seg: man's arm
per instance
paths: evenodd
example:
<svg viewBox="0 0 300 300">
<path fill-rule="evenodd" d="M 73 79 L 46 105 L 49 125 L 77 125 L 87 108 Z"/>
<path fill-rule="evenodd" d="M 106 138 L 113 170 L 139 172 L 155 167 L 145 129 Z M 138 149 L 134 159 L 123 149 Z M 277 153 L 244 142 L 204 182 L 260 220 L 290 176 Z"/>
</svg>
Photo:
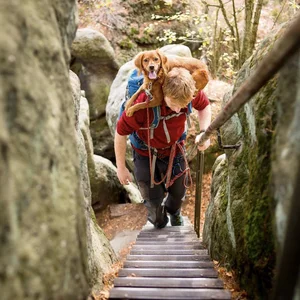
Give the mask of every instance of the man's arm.
<svg viewBox="0 0 300 300">
<path fill-rule="evenodd" d="M 202 130 L 206 130 L 210 124 L 211 122 L 211 107 L 209 103 L 203 110 L 198 111 L 198 115 L 200 131 Z M 210 139 L 209 139 L 202 145 L 198 146 L 199 151 L 203 151 L 207 149 L 210 145 Z M 200 138 L 203 133 L 200 133 L 200 134 L 196 136 L 195 143 L 198 143 L 200 139 Z"/>
<path fill-rule="evenodd" d="M 130 172 L 129 171 L 126 167 L 126 161 L 125 156 L 126 158 L 126 152 L 127 136 L 124 136 L 120 135 L 116 132 L 115 131 L 115 136 L 114 145 L 116 161 L 117 171 L 117 175 L 119 180 L 122 185 L 127 184 L 132 181 L 132 177 Z"/>
</svg>

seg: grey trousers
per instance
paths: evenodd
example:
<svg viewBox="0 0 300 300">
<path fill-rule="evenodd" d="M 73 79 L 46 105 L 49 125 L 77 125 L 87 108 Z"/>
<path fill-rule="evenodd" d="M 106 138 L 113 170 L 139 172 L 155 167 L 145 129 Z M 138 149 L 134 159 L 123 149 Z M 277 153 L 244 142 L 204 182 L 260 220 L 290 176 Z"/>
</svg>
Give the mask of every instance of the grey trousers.
<svg viewBox="0 0 300 300">
<path fill-rule="evenodd" d="M 150 172 L 149 157 L 143 156 L 134 151 L 133 152 L 134 163 L 135 167 L 134 172 L 142 196 L 148 211 L 148 220 L 155 225 L 162 224 L 166 216 L 166 212 L 173 214 L 179 212 L 186 193 L 185 182 L 185 174 L 176 179 L 172 185 L 167 190 L 164 183 L 156 185 L 152 188 L 150 186 Z M 164 158 L 157 158 L 155 172 L 155 181 L 159 182 L 166 173 L 168 167 L 169 157 Z M 174 159 L 172 173 L 172 178 L 181 172 L 186 169 L 184 157 L 180 156 L 176 156 Z M 163 208 L 162 203 L 165 197 L 165 205 Z"/>
</svg>

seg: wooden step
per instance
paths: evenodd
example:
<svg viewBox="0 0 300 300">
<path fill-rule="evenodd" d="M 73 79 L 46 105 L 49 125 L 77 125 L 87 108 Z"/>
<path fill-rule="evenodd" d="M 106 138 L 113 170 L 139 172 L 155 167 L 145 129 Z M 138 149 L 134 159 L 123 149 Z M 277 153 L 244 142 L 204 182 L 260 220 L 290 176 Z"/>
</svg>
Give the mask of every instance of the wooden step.
<svg viewBox="0 0 300 300">
<path fill-rule="evenodd" d="M 169 232 L 175 232 L 173 231 L 180 232 L 192 232 L 193 229 L 192 226 L 168 226 L 164 228 L 160 229 L 155 228 L 152 226 L 151 226 L 141 229 L 145 232 L 158 232 L 162 233 Z"/>
<path fill-rule="evenodd" d="M 231 293 L 223 289 L 223 282 L 218 278 L 218 274 L 206 250 L 197 237 L 190 222 L 184 218 L 185 226 L 171 226 L 169 225 L 162 229 L 156 229 L 151 223 L 144 226 L 130 252 L 121 270 L 119 270 L 118 277 L 114 281 L 114 286 L 110 292 L 110 299 L 180 299 L 184 300 L 193 299 L 231 299 Z"/>
<path fill-rule="evenodd" d="M 110 299 L 160 299 L 158 300 L 171 299 L 183 300 L 190 299 L 222 299 L 224 300 L 231 299 L 231 294 L 227 291 L 219 289 L 202 289 L 196 288 L 192 289 L 178 288 L 142 288 L 120 287 L 116 287 L 111 291 L 110 295 Z"/>
<path fill-rule="evenodd" d="M 181 241 L 181 242 L 185 240 L 195 240 L 199 241 L 196 235 L 190 235 L 184 234 L 186 235 L 175 236 L 177 235 L 170 236 L 164 235 L 166 236 L 158 235 L 154 236 L 155 235 L 146 235 L 142 236 L 138 235 L 138 237 L 137 235 L 138 241 L 143 241 L 154 240 L 153 236 L 154 237 L 155 237 L 155 240 L 160 241 Z"/>
<path fill-rule="evenodd" d="M 167 233 L 153 232 L 148 232 L 146 233 L 142 232 L 139 234 L 137 236 L 138 239 L 155 238 L 193 238 L 197 238 L 197 235 L 194 233 L 189 231 L 184 233 L 172 232 Z"/>
<path fill-rule="evenodd" d="M 136 260 L 153 261 L 209 261 L 210 259 L 211 258 L 207 255 L 131 255 L 131 254 L 126 257 L 127 261 L 132 261 L 130 260 L 138 261 Z"/>
<path fill-rule="evenodd" d="M 149 277 L 145 278 L 141 277 L 123 277 L 121 278 L 116 278 L 114 282 L 114 287 L 122 287 L 120 286 L 127 287 L 125 286 L 132 287 L 159 287 L 180 288 L 206 288 L 219 289 L 223 288 L 223 283 L 220 279 L 202 278 L 161 278 Z"/>
<path fill-rule="evenodd" d="M 166 250 L 166 248 L 165 244 L 143 244 L 134 244 L 132 248 L 134 250 L 147 250 L 151 249 L 156 250 Z M 204 247 L 199 243 L 191 243 L 189 244 L 182 244 L 180 245 L 180 249 L 190 250 L 195 249 L 204 249 Z M 168 246 L 168 248 L 177 248 L 175 247 L 179 245 L 175 243 L 169 243 Z"/>
<path fill-rule="evenodd" d="M 174 245 L 174 246 L 182 244 L 187 245 L 196 245 L 196 244 L 200 245 L 199 241 L 196 239 L 183 239 L 179 240 L 175 239 L 170 239 L 166 238 L 168 239 L 161 239 L 163 240 L 158 239 L 154 239 L 142 240 L 138 239 L 135 244 L 136 245 L 149 245 L 153 244 L 160 245 L 166 245 L 171 246 L 169 245 Z"/>
<path fill-rule="evenodd" d="M 119 271 L 119 277 L 157 277 L 182 278 L 180 277 L 187 278 L 217 278 L 217 272 L 213 269 L 197 269 L 189 268 L 185 269 L 173 268 L 155 269 L 151 268 L 143 268 L 139 269 L 133 268 L 124 268 Z"/>
<path fill-rule="evenodd" d="M 213 268 L 213 263 L 210 261 L 163 261 L 165 262 L 159 261 L 141 261 L 143 260 L 135 261 L 131 261 L 129 260 L 124 263 L 124 268 L 158 268 L 162 269 L 173 268 Z"/>
<path fill-rule="evenodd" d="M 209 252 L 205 249 L 159 249 L 150 249 L 146 248 L 148 249 L 132 249 L 130 253 L 130 254 L 135 255 L 207 255 L 208 253 Z"/>
</svg>

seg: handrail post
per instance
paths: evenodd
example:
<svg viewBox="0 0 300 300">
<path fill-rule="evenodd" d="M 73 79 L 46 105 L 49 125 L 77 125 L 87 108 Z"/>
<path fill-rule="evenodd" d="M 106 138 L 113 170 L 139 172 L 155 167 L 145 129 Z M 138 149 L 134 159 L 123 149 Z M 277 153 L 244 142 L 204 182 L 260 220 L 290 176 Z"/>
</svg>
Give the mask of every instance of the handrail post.
<svg viewBox="0 0 300 300">
<path fill-rule="evenodd" d="M 194 229 L 198 237 L 199 238 L 200 238 L 201 216 L 201 210 L 202 190 L 202 184 L 204 165 L 204 151 L 199 151 L 201 150 L 197 149 L 197 163 L 196 180 L 195 199 L 194 220 Z"/>
</svg>

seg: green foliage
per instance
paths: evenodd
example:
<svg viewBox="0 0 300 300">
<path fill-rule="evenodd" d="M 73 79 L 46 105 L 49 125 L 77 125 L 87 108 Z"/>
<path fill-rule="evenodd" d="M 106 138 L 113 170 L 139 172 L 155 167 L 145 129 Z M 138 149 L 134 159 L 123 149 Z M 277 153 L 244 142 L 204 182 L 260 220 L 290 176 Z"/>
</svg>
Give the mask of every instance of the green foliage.
<svg viewBox="0 0 300 300">
<path fill-rule="evenodd" d="M 288 2 L 289 6 L 293 11 L 294 15 L 300 8 L 299 1 L 293 0 Z"/>
<path fill-rule="evenodd" d="M 129 38 L 125 38 L 118 43 L 121 49 L 131 49 L 135 46 L 134 45 Z"/>
<path fill-rule="evenodd" d="M 266 5 L 268 1 L 253 1 L 245 2 L 245 6 L 234 7 L 236 2 L 219 0 L 208 4 L 206 1 L 202 1 L 206 13 L 195 16 L 191 15 L 190 11 L 181 12 L 177 12 L 173 15 L 153 14 L 151 19 L 156 22 L 151 24 L 145 29 L 145 32 L 155 32 L 160 22 L 166 22 L 171 25 L 173 21 L 184 24 L 190 22 L 198 28 L 191 30 L 186 28 L 182 34 L 178 34 L 177 29 L 169 28 L 159 32 L 156 37 L 163 45 L 173 43 L 180 43 L 188 45 L 199 45 L 197 50 L 192 48 L 194 57 L 205 56 L 208 62 L 213 77 L 218 77 L 232 82 L 235 78 L 237 71 L 248 57 L 250 57 L 256 46 L 256 42 L 258 25 L 262 5 Z M 274 6 L 272 13 L 274 20 L 274 26 L 282 12 L 288 10 L 288 19 L 295 14 L 299 7 L 296 0 L 290 1 L 286 0 L 279 6 Z M 242 21 L 244 26 L 239 26 Z"/>
<path fill-rule="evenodd" d="M 221 34 L 223 38 L 217 46 L 220 50 L 220 56 L 216 55 L 216 41 L 213 39 L 214 35 L 213 28 L 210 24 L 213 22 L 213 18 L 207 14 L 203 14 L 199 16 L 191 16 L 190 12 L 188 9 L 185 13 L 181 12 L 177 12 L 176 14 L 169 16 L 157 15 L 153 14 L 151 19 L 158 21 L 165 21 L 169 22 L 176 21 L 183 23 L 189 21 L 198 26 L 196 30 L 185 29 L 184 34 L 178 35 L 173 29 L 165 29 L 161 34 L 156 37 L 163 45 L 175 43 L 189 44 L 190 43 L 196 43 L 200 44 L 197 52 L 205 56 L 209 63 L 212 72 L 214 76 L 224 77 L 229 80 L 233 78 L 236 74 L 236 70 L 234 68 L 235 62 L 238 56 L 238 52 L 232 52 L 230 45 L 235 38 L 230 35 L 230 31 L 226 28 L 222 30 Z M 151 23 L 145 30 L 145 32 L 153 32 L 157 25 Z"/>
<path fill-rule="evenodd" d="M 139 32 L 138 28 L 132 27 L 130 29 L 130 35 L 132 36 L 138 34 Z"/>
</svg>

